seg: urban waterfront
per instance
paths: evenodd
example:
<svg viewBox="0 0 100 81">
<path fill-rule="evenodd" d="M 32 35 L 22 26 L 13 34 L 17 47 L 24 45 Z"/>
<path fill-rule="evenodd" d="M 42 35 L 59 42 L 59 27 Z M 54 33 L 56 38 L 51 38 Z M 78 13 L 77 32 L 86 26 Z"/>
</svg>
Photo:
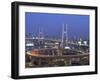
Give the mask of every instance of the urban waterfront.
<svg viewBox="0 0 100 81">
<path fill-rule="evenodd" d="M 31 17 L 29 18 L 30 19 L 26 18 L 26 25 L 25 44 L 25 67 L 27 68 L 44 67 L 51 67 L 68 66 L 76 66 L 89 65 L 89 40 L 88 33 L 86 33 L 90 31 L 86 30 L 83 32 L 84 31 L 80 28 L 77 29 L 76 34 L 74 34 L 76 32 L 72 29 L 74 31 L 71 31 L 70 25 L 65 23 L 61 23 L 61 28 L 60 26 L 57 30 L 57 25 L 55 28 L 52 26 L 45 27 L 43 24 L 43 26 L 35 27 L 36 26 L 32 27 L 32 26 L 29 27 L 30 24 L 29 23 L 34 24 L 35 23 L 35 24 L 38 22 L 36 22 Z M 28 13 L 28 15 L 27 17 L 30 15 L 32 16 L 35 13 Z M 48 19 L 44 22 L 49 22 Z M 77 37 L 75 38 L 71 38 L 74 36 L 73 35 Z M 37 19 L 35 20 L 39 21 L 41 19 Z M 51 15 L 47 15 L 47 17 L 51 16 L 52 17 Z M 50 29 L 51 28 L 54 30 L 50 31 Z M 70 35 L 69 32 L 73 32 Z M 80 34 L 82 35 L 84 36 L 80 36 Z M 42 16 L 45 15 L 44 13 Z M 57 20 L 56 18 L 55 23 Z M 83 19 L 85 16 L 83 17 L 82 15 Z M 51 21 L 50 21 L 50 22 L 54 23 Z M 87 22 L 86 20 L 85 22 L 83 23 Z M 52 23 L 48 24 L 51 25 L 51 24 Z M 87 20 L 88 18 L 85 19 Z M 74 25 L 73 27 L 75 28 Z M 30 32 L 29 30 L 30 27 Z M 71 16 L 73 16 L 72 14 Z M 32 22 L 31 21 L 30 20 L 32 20 Z M 37 27 L 37 31 L 36 29 Z M 62 15 L 61 16 L 62 18 Z M 75 16 L 76 18 L 76 15 Z M 67 18 L 66 19 L 67 21 Z M 69 30 L 70 28 L 70 31 Z M 46 31 L 43 31 L 44 30 Z"/>
<path fill-rule="evenodd" d="M 82 38 L 81 38 L 78 40 L 76 40 L 72 41 L 68 40 L 67 35 L 67 31 L 63 29 L 65 29 L 66 26 L 66 30 L 67 29 L 66 25 L 65 27 L 63 25 L 62 29 L 63 27 L 62 35 L 62 39 L 45 38 L 43 35 L 43 34 L 40 30 L 39 33 L 38 37 L 34 37 L 28 38 L 25 39 L 26 43 L 25 45 L 27 46 L 25 46 L 26 52 L 26 68 L 35 67 L 47 67 L 62 66 L 72 66 L 85 65 L 89 65 L 89 44 L 88 40 L 82 40 Z"/>
</svg>

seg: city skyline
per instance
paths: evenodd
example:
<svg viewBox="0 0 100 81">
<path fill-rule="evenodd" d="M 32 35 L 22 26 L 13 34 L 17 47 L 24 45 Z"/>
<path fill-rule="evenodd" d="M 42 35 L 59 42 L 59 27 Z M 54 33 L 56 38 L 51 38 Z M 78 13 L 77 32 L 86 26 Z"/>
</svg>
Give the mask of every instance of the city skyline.
<svg viewBox="0 0 100 81">
<path fill-rule="evenodd" d="M 31 34 L 36 37 L 36 35 L 37 37 L 40 29 L 43 32 L 44 36 L 44 37 L 57 38 L 61 38 L 62 32 L 62 28 L 63 24 L 67 24 L 68 38 L 68 39 L 72 39 L 74 38 L 79 39 L 81 37 L 84 39 L 89 39 L 89 16 L 87 15 L 81 15 L 65 14 L 58 14 L 40 13 L 26 12 L 25 15 L 25 21 L 26 25 L 25 23 L 26 28 L 25 33 L 27 34 Z"/>
<path fill-rule="evenodd" d="M 74 66 L 89 65 L 89 29 L 89 16 L 87 15 L 80 15 L 64 14 L 60 14 L 42 13 L 38 13 L 26 12 L 25 15 L 26 16 L 25 23 L 26 28 L 25 33 L 25 50 L 26 58 L 25 62 L 26 62 L 25 66 L 26 68 L 43 67 L 49 67 L 70 66 Z M 75 35 L 77 38 L 76 40 L 72 38 L 74 38 Z M 29 34 L 29 37 L 26 35 Z"/>
</svg>

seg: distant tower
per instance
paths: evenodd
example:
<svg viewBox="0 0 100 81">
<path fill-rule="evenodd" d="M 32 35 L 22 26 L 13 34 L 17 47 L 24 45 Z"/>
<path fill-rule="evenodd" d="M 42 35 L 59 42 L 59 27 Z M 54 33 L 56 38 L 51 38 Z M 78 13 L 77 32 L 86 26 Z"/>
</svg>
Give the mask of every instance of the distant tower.
<svg viewBox="0 0 100 81">
<path fill-rule="evenodd" d="M 43 33 L 39 28 L 39 33 L 38 37 L 39 39 L 43 39 L 44 37 Z"/>
<path fill-rule="evenodd" d="M 43 41 L 44 37 L 43 32 L 39 29 L 38 39 L 39 43 L 39 44 L 43 44 Z"/>
<path fill-rule="evenodd" d="M 68 38 L 67 28 L 67 24 L 63 24 L 62 31 L 62 37 L 61 44 L 61 48 L 65 48 L 63 47 L 67 46 Z"/>
</svg>

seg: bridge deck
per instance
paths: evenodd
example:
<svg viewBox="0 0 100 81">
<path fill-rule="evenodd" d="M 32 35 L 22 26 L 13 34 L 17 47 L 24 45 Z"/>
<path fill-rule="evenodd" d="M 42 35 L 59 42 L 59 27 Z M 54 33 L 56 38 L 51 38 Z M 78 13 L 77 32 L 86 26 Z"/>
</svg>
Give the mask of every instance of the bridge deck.
<svg viewBox="0 0 100 81">
<path fill-rule="evenodd" d="M 29 55 L 33 57 L 44 58 L 75 58 L 82 57 L 89 56 L 89 54 L 83 54 L 71 55 L 59 55 L 61 56 L 55 55 L 43 55 L 33 54 L 27 53 L 27 55 Z"/>
</svg>

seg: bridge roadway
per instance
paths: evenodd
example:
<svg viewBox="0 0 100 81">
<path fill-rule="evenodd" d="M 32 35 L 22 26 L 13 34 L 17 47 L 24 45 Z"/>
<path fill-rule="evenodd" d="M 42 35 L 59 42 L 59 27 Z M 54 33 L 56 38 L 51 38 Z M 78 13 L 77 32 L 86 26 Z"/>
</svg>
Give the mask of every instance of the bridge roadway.
<svg viewBox="0 0 100 81">
<path fill-rule="evenodd" d="M 27 55 L 34 57 L 43 58 L 76 58 L 89 57 L 89 54 L 83 53 L 85 54 L 81 54 L 71 55 L 42 55 L 33 53 L 27 52 Z"/>
<path fill-rule="evenodd" d="M 31 63 L 33 67 L 47 66 L 51 65 L 49 66 L 55 66 L 55 65 L 59 66 L 59 61 L 62 62 L 60 64 L 62 64 L 63 61 L 63 64 L 72 65 L 73 60 L 78 61 L 78 63 L 81 62 L 82 59 L 88 60 L 86 62 L 85 60 L 86 64 L 88 64 L 89 56 L 89 54 L 87 53 L 82 52 L 82 54 L 81 54 L 77 52 L 77 54 L 73 55 L 75 54 L 66 55 L 62 55 L 62 51 L 60 55 L 57 53 L 55 56 L 54 54 L 50 55 L 49 54 L 47 55 L 39 52 L 37 51 L 43 50 L 41 51 L 46 50 L 50 48 L 46 48 L 42 49 L 35 49 L 32 51 L 28 51 L 25 53 L 29 56 L 31 56 Z M 37 65 L 32 64 L 36 61 L 32 58 L 38 58 L 38 60 Z M 42 62 L 44 61 L 45 58 L 45 62 L 46 62 L 48 63 L 43 65 Z M 54 51 L 56 49 L 51 48 L 50 50 Z M 84 65 L 84 64 L 82 61 L 83 65 Z M 30 67 L 29 65 L 28 67 Z"/>
<path fill-rule="evenodd" d="M 33 39 L 34 38 L 24 38 L 27 40 L 41 40 L 50 41 L 57 42 L 61 43 L 61 39 L 57 39 L 45 38 L 40 38 L 42 39 L 37 38 Z M 68 44 L 75 45 L 80 45 L 77 43 L 71 42 L 67 42 Z M 81 45 L 84 46 L 89 46 L 87 45 Z"/>
<path fill-rule="evenodd" d="M 57 39 L 45 38 L 39 38 L 41 39 L 37 38 L 24 38 L 27 40 L 44 40 L 57 42 L 61 42 L 61 39 Z"/>
</svg>

